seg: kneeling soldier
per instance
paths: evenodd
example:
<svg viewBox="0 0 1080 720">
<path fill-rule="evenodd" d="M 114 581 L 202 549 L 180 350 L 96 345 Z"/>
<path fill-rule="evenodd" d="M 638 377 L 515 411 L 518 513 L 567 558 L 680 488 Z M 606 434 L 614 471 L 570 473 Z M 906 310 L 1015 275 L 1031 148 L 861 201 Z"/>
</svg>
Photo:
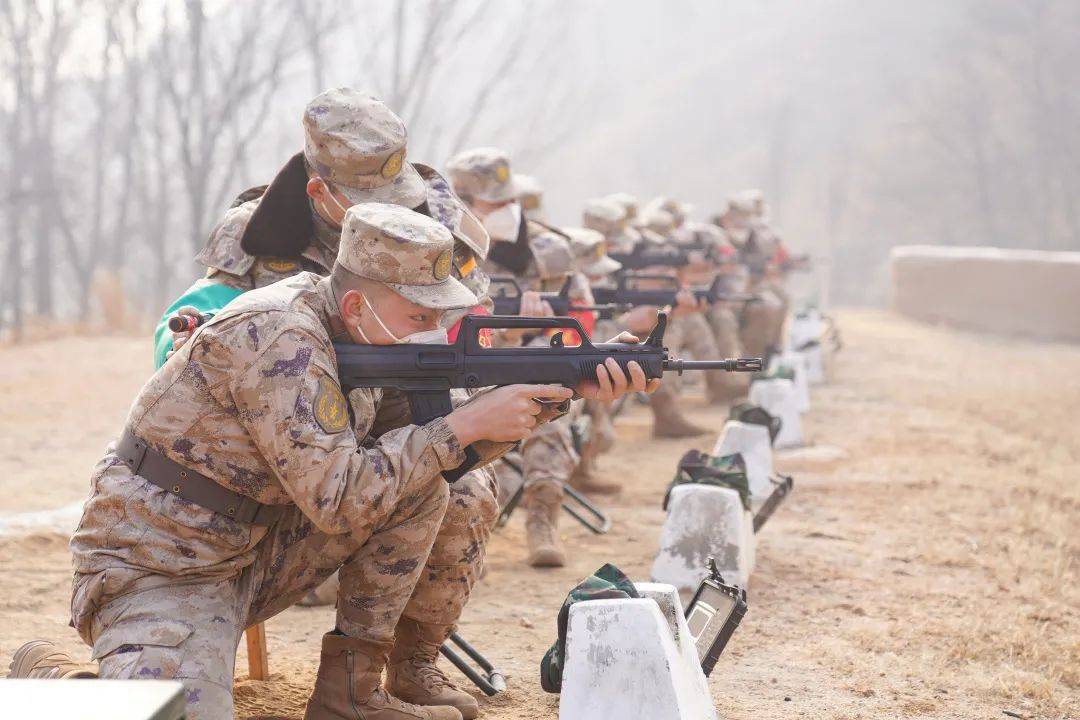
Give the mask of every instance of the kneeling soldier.
<svg viewBox="0 0 1080 720">
<path fill-rule="evenodd" d="M 338 382 L 332 339 L 367 344 L 446 341 L 438 322 L 444 310 L 474 305 L 475 297 L 451 275 L 453 237 L 435 221 L 398 206 L 367 203 L 347 212 L 337 259 L 329 278 L 307 272 L 241 296 L 201 329 L 148 381 L 134 402 L 119 444 L 97 466 L 83 516 L 71 543 L 74 559 L 72 621 L 107 678 L 177 678 L 186 686 L 189 718 L 232 718 L 232 682 L 236 648 L 243 629 L 281 612 L 335 571 L 341 572 L 335 629 L 324 636 L 316 685 L 305 716 L 308 720 L 363 717 L 369 720 L 460 719 L 459 710 L 446 706 L 422 707 L 401 702 L 380 687 L 380 677 L 401 615 L 427 559 L 447 505 L 448 487 L 439 472 L 460 466 L 466 446 L 479 440 L 512 441 L 527 437 L 536 425 L 540 399 L 563 400 L 572 392 L 556 386 L 514 385 L 495 389 L 425 425 L 399 427 L 365 443 L 383 393 L 375 388 L 352 393 L 353 421 Z M 639 371 L 632 384 L 645 384 Z"/>
</svg>

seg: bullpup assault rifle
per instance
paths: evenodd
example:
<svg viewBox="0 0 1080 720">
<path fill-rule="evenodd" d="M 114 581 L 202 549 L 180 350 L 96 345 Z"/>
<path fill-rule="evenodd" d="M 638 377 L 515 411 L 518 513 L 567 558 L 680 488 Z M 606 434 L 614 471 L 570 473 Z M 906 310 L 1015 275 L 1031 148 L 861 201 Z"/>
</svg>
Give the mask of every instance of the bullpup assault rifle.
<svg viewBox="0 0 1080 720">
<path fill-rule="evenodd" d="M 685 370 L 721 370 L 735 372 L 760 372 L 763 361 L 759 358 L 688 361 L 672 358 L 663 344 L 667 318 L 660 312 L 656 326 L 643 343 L 591 343 L 578 320 L 569 317 L 465 316 L 456 341 L 447 345 L 413 344 L 377 345 L 335 344 L 340 384 L 345 391 L 362 387 L 394 388 L 408 396 L 413 424 L 425 424 L 452 411 L 450 392 L 452 388 L 479 388 L 520 383 L 561 385 L 571 389 L 584 379 L 595 378 L 596 368 L 611 357 L 625 373 L 631 360 L 638 363 L 647 379 L 661 378 L 664 372 L 681 372 Z M 551 334 L 549 346 L 491 348 L 481 344 L 479 332 L 484 329 L 522 329 Z M 457 469 L 443 474 L 451 482 L 476 465 L 479 455 L 470 447 L 465 450 L 466 462 Z M 569 346 L 564 343 L 565 330 L 575 330 L 581 345 Z"/>
<path fill-rule="evenodd" d="M 641 270 L 651 267 L 683 268 L 689 265 L 705 263 L 711 265 L 722 264 L 723 260 L 717 255 L 714 246 L 701 242 L 695 242 L 672 244 L 653 244 L 641 242 L 637 244 L 631 252 L 619 253 L 608 253 L 609 257 L 619 262 L 625 270 Z"/>
<path fill-rule="evenodd" d="M 679 280 L 672 276 L 640 274 L 617 275 L 615 287 L 596 287 L 592 289 L 594 300 L 598 303 L 624 304 L 634 306 L 650 305 L 655 306 L 675 305 L 680 288 Z M 717 276 L 708 288 L 695 288 L 690 290 L 699 303 L 714 304 L 720 302 L 752 302 L 757 298 L 751 294 L 726 292 L 724 287 L 725 277 Z M 659 288 L 640 288 L 641 284 L 660 284 Z"/>
<path fill-rule="evenodd" d="M 516 315 L 520 313 L 523 290 L 517 280 L 511 276 L 491 276 L 488 293 L 494 302 L 494 315 Z M 631 309 L 629 305 L 614 303 L 599 304 L 590 306 L 580 305 L 572 305 L 569 294 L 571 282 L 569 277 L 559 292 L 538 292 L 540 300 L 548 302 L 554 313 L 559 316 L 565 316 L 571 311 L 595 311 L 606 317 Z"/>
</svg>

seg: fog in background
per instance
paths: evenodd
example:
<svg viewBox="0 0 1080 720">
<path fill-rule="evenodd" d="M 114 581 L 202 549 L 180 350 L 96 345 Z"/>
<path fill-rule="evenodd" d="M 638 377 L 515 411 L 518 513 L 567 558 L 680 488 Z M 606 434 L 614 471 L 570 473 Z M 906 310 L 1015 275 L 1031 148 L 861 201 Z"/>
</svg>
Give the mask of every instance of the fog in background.
<svg viewBox="0 0 1080 720">
<path fill-rule="evenodd" d="M 241 189 L 266 182 L 302 144 L 302 107 L 320 90 L 341 84 L 371 90 L 402 115 L 410 129 L 409 159 L 442 167 L 453 151 L 492 144 L 510 151 L 516 171 L 537 175 L 544 186 L 549 220 L 576 225 L 587 198 L 625 190 L 644 200 L 660 194 L 691 202 L 699 220 L 721 210 L 729 193 L 749 187 L 764 189 L 776 225 L 794 251 L 811 253 L 828 269 L 829 296 L 835 304 L 879 304 L 886 298 L 888 248 L 913 243 L 1080 250 L 1080 5 L 1072 0 L 819 0 L 655 2 L 239 0 L 231 2 L 100 0 L 2 0 L 0 15 L 0 333 L 17 336 L 26 323 L 52 318 L 83 318 L 125 297 L 128 317 L 154 317 L 202 271 L 191 260 L 215 221 Z"/>
</svg>

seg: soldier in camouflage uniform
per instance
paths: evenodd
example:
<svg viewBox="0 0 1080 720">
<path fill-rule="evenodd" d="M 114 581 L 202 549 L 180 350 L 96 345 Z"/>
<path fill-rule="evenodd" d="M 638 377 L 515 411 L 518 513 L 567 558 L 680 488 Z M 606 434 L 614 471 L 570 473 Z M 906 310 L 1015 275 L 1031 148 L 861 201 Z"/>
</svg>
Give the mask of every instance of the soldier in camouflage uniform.
<svg viewBox="0 0 1080 720">
<path fill-rule="evenodd" d="M 455 191 L 481 220 L 493 240 L 484 269 L 490 274 L 508 274 L 517 277 L 529 291 L 558 291 L 573 272 L 572 257 L 566 235 L 554 227 L 525 217 L 518 201 L 519 190 L 507 154 L 495 148 L 478 148 L 460 153 L 447 162 L 447 173 Z M 510 477 L 520 477 L 525 486 L 522 504 L 525 509 L 529 564 L 536 567 L 564 565 L 565 557 L 557 530 L 563 494 L 563 483 L 569 480 L 580 459 L 574 447 L 571 425 L 574 418 L 566 417 L 546 426 L 523 444 L 519 457 L 499 464 L 497 470 L 504 488 L 514 484 Z M 552 315 L 551 308 L 540 302 L 534 292 L 524 292 L 520 315 Z M 593 304 L 589 285 L 579 279 L 571 287 L 571 300 L 586 305 Z M 512 333 L 502 341 L 514 343 L 521 339 L 521 333 Z M 546 336 L 537 341 L 546 342 Z"/>
<path fill-rule="evenodd" d="M 99 661 L 103 678 L 181 678 L 187 690 L 189 718 L 231 718 L 231 686 L 236 645 L 244 628 L 282 611 L 340 567 L 336 628 L 325 636 L 318 677 L 306 716 L 310 720 L 361 716 L 372 719 L 461 718 L 450 706 L 420 707 L 403 703 L 380 689 L 380 675 L 401 615 L 422 572 L 446 509 L 449 488 L 439 475 L 464 461 L 463 447 L 479 440 L 511 441 L 530 432 L 541 406 L 529 398 L 568 398 L 570 391 L 545 385 L 499 388 L 424 426 L 405 425 L 360 446 L 376 418 L 382 391 L 363 388 L 352 393 L 353 419 L 338 383 L 332 338 L 360 343 L 439 342 L 441 310 L 474 304 L 476 298 L 450 275 L 454 240 L 437 222 L 397 206 L 369 203 L 347 211 L 337 262 L 328 278 L 309 273 L 245 294 L 198 331 L 143 388 L 133 405 L 121 441 L 97 466 L 83 517 L 72 541 L 75 571 L 71 621 Z M 489 424 L 489 415 L 502 415 L 503 430 Z"/>
<path fill-rule="evenodd" d="M 587 203 L 583 212 L 583 224 L 585 228 L 595 230 L 603 234 L 609 250 L 629 253 L 641 243 L 663 244 L 664 238 L 648 227 L 648 218 L 638 217 L 636 199 L 627 193 L 617 193 L 606 197 L 592 200 Z M 660 438 L 675 438 L 692 437 L 704 434 L 709 430 L 691 423 L 684 415 L 679 405 L 677 389 L 673 383 L 665 383 L 651 396 L 649 405 L 653 415 L 653 436 Z M 646 334 L 655 323 L 657 311 L 661 308 L 643 306 L 635 308 L 617 321 L 636 334 Z M 696 301 L 691 297 L 682 296 L 681 300 L 682 312 L 696 311 Z M 666 336 L 669 347 L 674 347 Z"/>
<path fill-rule="evenodd" d="M 454 273 L 479 297 L 486 289 L 486 279 L 475 263 L 487 253 L 488 237 L 479 222 L 452 192 L 447 181 L 431 167 L 406 162 L 407 134 L 404 123 L 376 98 L 348 88 L 339 88 L 322 93 L 308 104 L 303 115 L 306 148 L 286 165 L 267 189 L 255 188 L 245 193 L 248 198 L 228 211 L 196 258 L 208 266 L 207 276 L 194 287 L 220 283 L 244 292 L 305 271 L 328 274 L 338 247 L 343 210 L 359 201 L 380 200 L 411 208 L 440 221 L 455 236 Z M 499 509 L 493 469 L 486 467 L 470 472 L 450 487 L 451 501 L 426 566 L 401 619 L 388 671 L 388 687 L 393 694 L 414 703 L 455 705 L 467 719 L 479 712 L 475 697 L 457 687 L 437 666 L 438 648 L 453 630 L 482 570 L 486 545 Z M 300 599 L 302 605 L 331 605 L 339 594 L 336 574 Z M 388 391 L 380 407 L 380 417 L 407 423 L 407 405 L 402 396 Z M 450 325 L 470 310 L 448 311 L 444 317 Z M 174 337 L 174 347 L 181 346 L 189 334 L 181 333 Z M 377 435 L 386 422 L 375 420 L 373 431 Z M 182 307 L 180 313 L 196 313 L 196 308 Z"/>
<path fill-rule="evenodd" d="M 543 188 L 535 177 L 515 172 L 514 179 L 517 191 L 517 197 L 526 218 L 543 222 L 545 218 L 543 204 Z"/>
<path fill-rule="evenodd" d="M 787 312 L 787 297 L 780 284 L 774 261 L 780 241 L 762 220 L 763 208 L 760 191 L 751 190 L 735 194 L 729 199 L 726 211 L 717 219 L 717 224 L 724 229 L 737 251 L 738 260 L 746 268 L 748 275 L 747 290 L 757 296 L 757 301 L 746 305 L 740 319 L 740 337 L 746 353 L 752 356 L 765 356 L 770 349 L 779 349 L 783 326 Z"/>
<path fill-rule="evenodd" d="M 571 476 L 570 483 L 576 488 L 584 492 L 605 494 L 618 492 L 622 487 L 620 483 L 603 481 L 596 476 L 596 460 L 599 455 L 610 450 L 616 441 L 610 403 L 596 400 L 584 402 L 583 413 L 587 421 L 579 453 L 580 461 Z M 568 238 L 576 273 L 583 277 L 590 287 L 595 283 L 607 281 L 613 273 L 621 269 L 621 264 L 607 255 L 604 234 L 592 229 L 568 227 L 562 229 Z M 597 338 L 611 337 L 619 333 L 618 320 L 614 317 L 596 318 L 592 337 Z"/>
</svg>

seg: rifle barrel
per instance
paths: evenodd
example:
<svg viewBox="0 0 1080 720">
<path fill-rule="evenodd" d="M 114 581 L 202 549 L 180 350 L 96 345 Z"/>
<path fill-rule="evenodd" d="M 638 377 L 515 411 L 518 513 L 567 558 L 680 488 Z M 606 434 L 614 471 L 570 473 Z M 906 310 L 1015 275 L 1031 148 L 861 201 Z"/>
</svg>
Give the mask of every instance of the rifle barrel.
<svg viewBox="0 0 1080 720">
<path fill-rule="evenodd" d="M 763 360 L 759 358 L 731 358 L 722 360 L 693 361 L 674 359 L 664 360 L 664 372 L 672 371 L 680 373 L 686 370 L 711 370 L 716 369 L 731 372 L 760 372 L 763 368 Z"/>
</svg>

